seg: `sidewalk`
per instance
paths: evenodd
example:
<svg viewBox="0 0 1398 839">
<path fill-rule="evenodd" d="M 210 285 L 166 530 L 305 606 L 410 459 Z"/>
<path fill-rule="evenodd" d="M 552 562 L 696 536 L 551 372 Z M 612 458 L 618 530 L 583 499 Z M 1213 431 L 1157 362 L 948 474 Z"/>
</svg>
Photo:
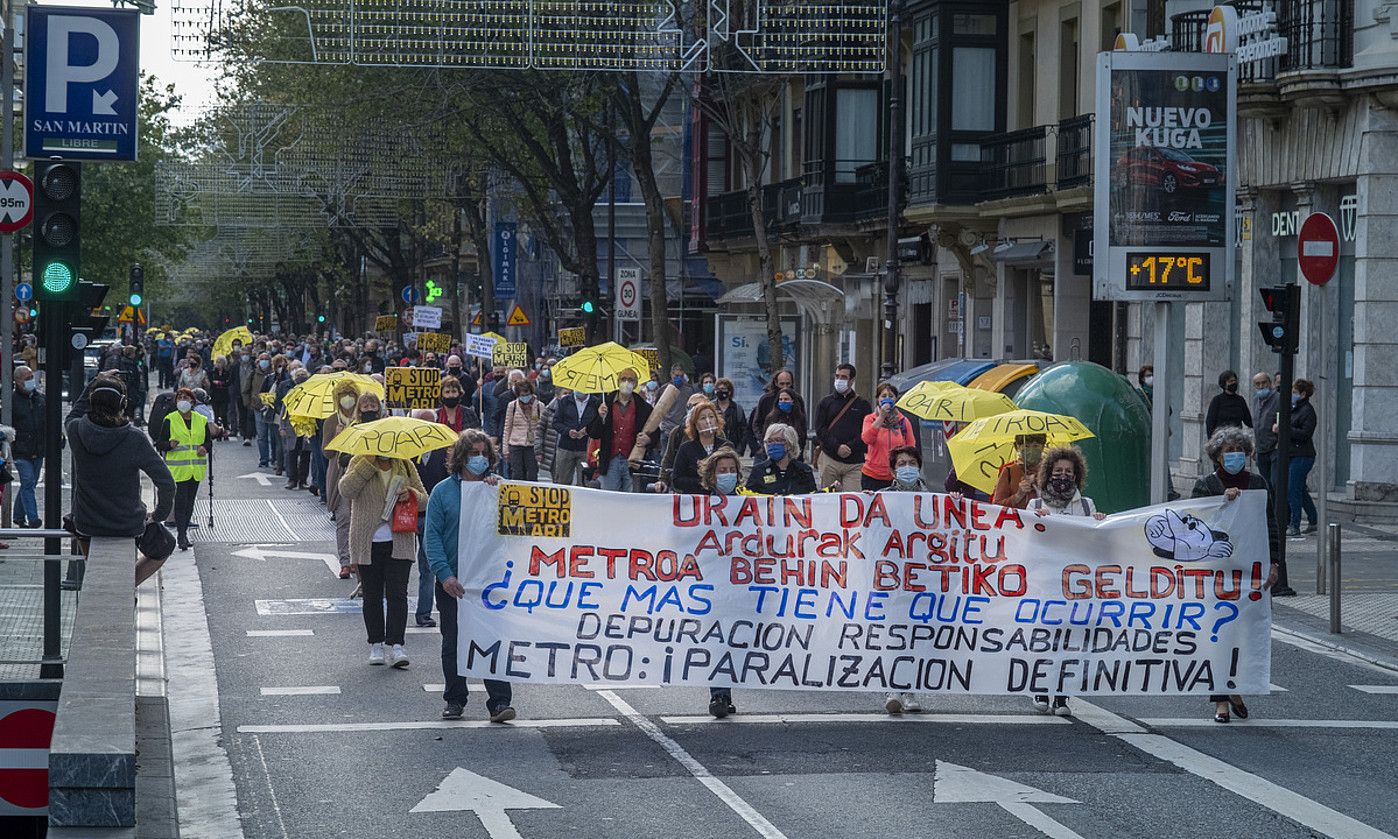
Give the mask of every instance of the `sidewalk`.
<svg viewBox="0 0 1398 839">
<path fill-rule="evenodd" d="M 1291 586 L 1299 593 L 1296 597 L 1274 598 L 1274 620 L 1279 627 L 1293 630 L 1316 641 L 1398 669 L 1398 541 L 1381 540 L 1347 529 L 1342 535 L 1341 635 L 1329 634 L 1330 596 L 1316 594 L 1317 539 L 1324 539 L 1321 533 L 1287 540 L 1287 563 Z"/>
</svg>

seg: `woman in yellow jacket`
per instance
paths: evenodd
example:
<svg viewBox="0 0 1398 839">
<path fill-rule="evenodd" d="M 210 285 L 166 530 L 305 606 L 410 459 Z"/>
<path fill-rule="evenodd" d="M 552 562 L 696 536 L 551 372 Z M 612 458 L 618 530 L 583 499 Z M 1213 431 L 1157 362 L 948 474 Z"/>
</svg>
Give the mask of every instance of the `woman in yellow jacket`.
<svg viewBox="0 0 1398 839">
<path fill-rule="evenodd" d="M 403 646 L 408 614 L 407 589 L 411 573 L 416 566 L 417 544 L 416 528 L 407 532 L 394 532 L 390 526 L 395 503 L 414 496 L 420 510 L 425 510 L 428 498 L 418 473 L 409 460 L 358 455 L 351 459 L 338 486 L 339 494 L 350 502 L 350 522 L 349 543 L 352 567 L 358 571 L 363 593 L 363 617 L 370 646 L 369 664 L 374 665 L 390 664 L 395 668 L 406 668 L 410 662 Z"/>
</svg>

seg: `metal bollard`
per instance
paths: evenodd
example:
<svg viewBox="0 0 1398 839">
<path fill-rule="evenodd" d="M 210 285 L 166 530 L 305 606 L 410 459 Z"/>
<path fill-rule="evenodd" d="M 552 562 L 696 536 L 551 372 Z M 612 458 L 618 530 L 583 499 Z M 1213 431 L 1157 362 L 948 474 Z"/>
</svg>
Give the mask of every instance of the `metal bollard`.
<svg viewBox="0 0 1398 839">
<path fill-rule="evenodd" d="M 1331 550 L 1331 534 L 1330 525 L 1326 526 L 1324 537 L 1318 536 L 1317 541 L 1316 572 L 1316 595 L 1323 595 L 1327 593 L 1326 583 L 1327 579 L 1327 568 Z"/>
<path fill-rule="evenodd" d="M 1331 634 L 1341 634 L 1341 606 L 1340 595 L 1342 586 L 1341 569 L 1341 526 L 1335 522 L 1328 525 L 1329 569 L 1329 630 Z"/>
</svg>

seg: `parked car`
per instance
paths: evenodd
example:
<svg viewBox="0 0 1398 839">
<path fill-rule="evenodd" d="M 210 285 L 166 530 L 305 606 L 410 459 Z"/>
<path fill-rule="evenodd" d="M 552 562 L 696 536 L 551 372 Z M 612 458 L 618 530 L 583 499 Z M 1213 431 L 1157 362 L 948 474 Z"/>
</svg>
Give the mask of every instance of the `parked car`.
<svg viewBox="0 0 1398 839">
<path fill-rule="evenodd" d="M 1130 183 L 1155 187 L 1169 195 L 1174 195 L 1181 190 L 1214 189 L 1223 184 L 1223 175 L 1217 167 L 1194 159 L 1188 155 L 1175 149 L 1147 146 L 1137 146 L 1129 151 L 1115 163 L 1113 178 L 1118 184 Z"/>
</svg>

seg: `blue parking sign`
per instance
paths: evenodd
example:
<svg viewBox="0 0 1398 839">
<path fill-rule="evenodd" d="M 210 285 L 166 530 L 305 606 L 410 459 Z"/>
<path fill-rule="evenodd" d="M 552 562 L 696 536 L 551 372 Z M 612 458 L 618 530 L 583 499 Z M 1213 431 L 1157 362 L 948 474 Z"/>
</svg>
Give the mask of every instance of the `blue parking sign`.
<svg viewBox="0 0 1398 839">
<path fill-rule="evenodd" d="M 49 6 L 30 6 L 27 10 L 24 142 L 26 157 L 37 159 L 104 160 L 135 161 L 137 151 L 139 66 L 139 11 L 131 10 Z"/>
</svg>

